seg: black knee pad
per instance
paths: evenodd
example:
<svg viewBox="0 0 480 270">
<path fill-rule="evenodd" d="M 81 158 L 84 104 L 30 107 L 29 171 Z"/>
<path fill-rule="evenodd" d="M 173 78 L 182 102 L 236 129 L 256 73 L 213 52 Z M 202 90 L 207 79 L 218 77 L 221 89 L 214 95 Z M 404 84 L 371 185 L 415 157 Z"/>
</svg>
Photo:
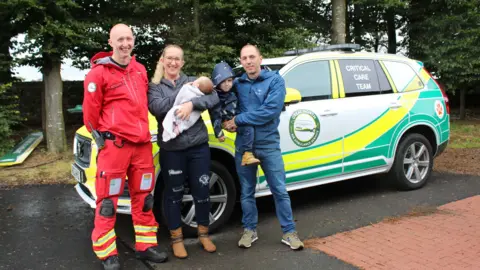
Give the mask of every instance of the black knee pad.
<svg viewBox="0 0 480 270">
<path fill-rule="evenodd" d="M 143 210 L 141 211 L 146 212 L 147 212 L 151 210 L 153 208 L 154 202 L 154 198 L 151 193 L 150 195 L 149 193 L 149 195 L 145 197 Z"/>
<path fill-rule="evenodd" d="M 102 202 L 100 209 L 100 215 L 104 217 L 112 217 L 115 215 L 115 211 L 113 201 L 110 199 L 104 199 Z"/>
</svg>

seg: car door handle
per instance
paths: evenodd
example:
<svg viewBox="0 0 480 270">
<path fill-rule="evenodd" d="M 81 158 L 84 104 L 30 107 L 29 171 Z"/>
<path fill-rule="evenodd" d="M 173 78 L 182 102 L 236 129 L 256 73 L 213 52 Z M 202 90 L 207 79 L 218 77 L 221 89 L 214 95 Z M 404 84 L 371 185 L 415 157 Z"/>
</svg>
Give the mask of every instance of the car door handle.
<svg viewBox="0 0 480 270">
<path fill-rule="evenodd" d="M 402 107 L 402 104 L 398 102 L 393 102 L 389 104 L 389 108 L 393 109 L 397 109 Z"/>
<path fill-rule="evenodd" d="M 324 111 L 318 115 L 322 116 L 334 116 L 338 114 L 339 113 L 334 111 L 328 110 L 326 110 Z"/>
</svg>

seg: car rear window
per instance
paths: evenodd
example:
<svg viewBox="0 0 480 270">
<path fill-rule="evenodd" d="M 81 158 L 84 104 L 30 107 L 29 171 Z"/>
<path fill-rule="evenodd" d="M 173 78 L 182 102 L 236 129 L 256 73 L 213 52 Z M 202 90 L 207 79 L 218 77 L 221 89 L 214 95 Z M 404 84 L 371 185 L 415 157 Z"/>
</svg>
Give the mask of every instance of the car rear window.
<svg viewBox="0 0 480 270">
<path fill-rule="evenodd" d="M 424 85 L 420 78 L 412 68 L 407 64 L 402 62 L 388 61 L 382 61 L 389 74 L 393 81 L 396 87 L 398 92 L 412 91 L 422 89 L 424 88 Z"/>
</svg>

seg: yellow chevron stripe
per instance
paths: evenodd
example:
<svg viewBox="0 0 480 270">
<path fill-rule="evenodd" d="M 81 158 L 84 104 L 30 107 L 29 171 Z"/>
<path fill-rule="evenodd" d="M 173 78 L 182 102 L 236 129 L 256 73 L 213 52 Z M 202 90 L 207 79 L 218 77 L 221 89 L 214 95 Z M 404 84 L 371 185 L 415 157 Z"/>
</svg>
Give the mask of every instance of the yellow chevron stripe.
<svg viewBox="0 0 480 270">
<path fill-rule="evenodd" d="M 368 126 L 357 132 L 345 137 L 343 142 L 339 140 L 319 147 L 284 155 L 283 158 L 286 165 L 286 171 L 296 170 L 328 163 L 342 159 L 342 155 L 332 155 L 332 153 L 341 153 L 345 150 L 345 156 L 348 156 L 364 148 L 389 130 L 399 122 L 404 117 L 409 113 L 418 99 L 420 91 L 403 94 L 399 102 L 404 106 L 398 109 L 387 111 L 384 115 Z M 260 170 L 260 176 L 264 176 L 263 171 Z M 343 145 L 346 149 L 341 149 Z M 322 157 L 320 158 L 311 158 L 313 157 Z"/>
<path fill-rule="evenodd" d="M 116 242 L 114 241 L 110 246 L 103 250 L 99 251 L 93 251 L 96 253 L 97 257 L 102 258 L 106 257 L 112 252 L 115 250 L 116 250 Z"/>
<path fill-rule="evenodd" d="M 148 232 L 157 232 L 158 228 L 155 226 L 147 226 L 135 225 L 134 228 L 135 232 L 139 232 L 143 233 Z"/>
<path fill-rule="evenodd" d="M 157 243 L 157 239 L 156 236 L 144 236 L 136 235 L 135 237 L 136 243 L 150 243 L 155 244 Z"/>
<path fill-rule="evenodd" d="M 336 60 L 334 61 L 337 73 L 337 78 L 339 85 L 340 97 L 343 98 L 345 97 L 345 91 L 344 87 L 343 78 L 340 70 L 338 61 Z"/>
<path fill-rule="evenodd" d="M 402 107 L 398 109 L 394 110 L 388 110 L 384 115 L 367 127 L 349 136 L 344 139 L 344 147 L 345 156 L 352 154 L 364 148 L 371 143 L 377 139 L 398 123 L 399 123 L 401 119 L 405 117 L 413 107 L 418 99 L 420 92 L 418 91 L 416 92 L 408 93 L 402 95 L 402 97 L 399 101 L 402 105 Z"/>
<path fill-rule="evenodd" d="M 335 67 L 334 62 L 335 61 L 331 60 L 329 62 L 331 78 L 332 92 L 332 96 L 335 100 L 336 99 L 339 97 L 338 85 L 338 83 L 336 80 L 335 71 Z"/>
<path fill-rule="evenodd" d="M 430 79 L 430 77 L 427 71 L 426 72 L 423 68 L 421 69 L 420 69 L 419 73 L 422 80 L 426 85 Z"/>
<path fill-rule="evenodd" d="M 93 242 L 93 246 L 98 247 L 96 246 L 100 246 L 104 244 L 111 239 L 115 237 L 115 233 L 114 229 L 112 229 L 106 234 L 97 240 L 98 241 Z"/>
</svg>

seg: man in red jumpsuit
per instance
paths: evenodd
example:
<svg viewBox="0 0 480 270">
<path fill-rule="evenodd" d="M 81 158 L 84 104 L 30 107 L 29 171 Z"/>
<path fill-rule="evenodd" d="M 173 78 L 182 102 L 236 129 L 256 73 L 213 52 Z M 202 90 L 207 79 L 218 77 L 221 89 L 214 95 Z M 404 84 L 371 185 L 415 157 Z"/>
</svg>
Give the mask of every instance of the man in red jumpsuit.
<svg viewBox="0 0 480 270">
<path fill-rule="evenodd" d="M 151 136 L 149 130 L 147 97 L 148 81 L 145 66 L 135 61 L 135 56 L 130 56 L 134 45 L 134 39 L 132 31 L 127 25 L 117 24 L 111 29 L 109 43 L 113 50 L 112 52 L 101 52 L 95 55 L 91 60 L 92 67 L 84 82 L 83 121 L 90 133 L 93 129 L 99 131 L 106 145 L 98 152 L 96 182 L 96 206 L 94 226 L 92 235 L 93 249 L 97 256 L 101 260 L 105 269 L 120 269 L 120 263 L 116 247 L 116 235 L 114 229 L 118 198 L 123 192 L 126 176 L 128 176 L 128 186 L 131 199 L 131 209 L 136 241 L 135 247 L 137 259 L 163 263 L 167 258 L 166 253 L 158 250 L 156 236 L 158 225 L 152 212 L 153 202 L 153 197 L 150 193 L 155 185 L 155 174 L 152 157 L 152 151 Z"/>
</svg>

